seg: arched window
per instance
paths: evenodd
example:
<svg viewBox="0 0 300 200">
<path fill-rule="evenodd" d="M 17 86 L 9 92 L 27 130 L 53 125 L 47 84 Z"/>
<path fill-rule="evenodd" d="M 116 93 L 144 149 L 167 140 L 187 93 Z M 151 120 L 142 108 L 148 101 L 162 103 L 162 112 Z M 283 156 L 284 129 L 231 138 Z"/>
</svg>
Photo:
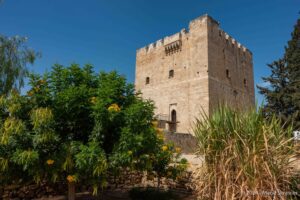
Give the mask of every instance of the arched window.
<svg viewBox="0 0 300 200">
<path fill-rule="evenodd" d="M 149 84 L 150 82 L 150 78 L 148 77 L 146 77 L 146 84 Z"/>
<path fill-rule="evenodd" d="M 169 128 L 170 132 L 176 132 L 177 119 L 176 112 L 177 111 L 173 110 L 171 112 L 171 122 L 169 124 Z"/>
<path fill-rule="evenodd" d="M 169 73 L 169 78 L 173 78 L 174 76 L 174 70 L 170 70 Z"/>
</svg>

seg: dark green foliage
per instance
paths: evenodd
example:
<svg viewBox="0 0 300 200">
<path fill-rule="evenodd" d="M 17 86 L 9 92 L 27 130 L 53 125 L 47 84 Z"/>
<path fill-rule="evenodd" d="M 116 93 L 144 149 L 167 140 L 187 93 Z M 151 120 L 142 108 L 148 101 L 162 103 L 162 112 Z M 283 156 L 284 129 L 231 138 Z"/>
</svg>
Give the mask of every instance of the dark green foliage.
<svg viewBox="0 0 300 200">
<path fill-rule="evenodd" d="M 293 117 L 293 121 L 295 129 L 300 129 L 300 19 L 298 19 L 293 31 L 291 40 L 288 42 L 288 46 L 285 49 L 285 57 L 289 73 L 289 87 L 288 87 L 291 100 L 291 107 L 290 109 L 292 113 Z"/>
<path fill-rule="evenodd" d="M 298 20 L 291 35 L 292 37 L 285 49 L 285 53 L 283 58 L 268 65 L 271 70 L 271 76 L 262 78 L 266 82 L 268 86 L 266 87 L 258 86 L 259 92 L 265 96 L 266 100 L 266 104 L 264 108 L 264 113 L 267 118 L 270 118 L 274 113 L 283 122 L 285 126 L 293 124 L 295 130 L 300 129 L 300 20 Z"/>
<path fill-rule="evenodd" d="M 117 144 L 114 148 L 111 159 L 112 168 L 131 165 L 134 159 L 136 159 L 136 161 L 132 167 L 136 169 L 146 169 L 147 167 L 143 159 L 138 159 L 155 152 L 160 149 L 162 142 L 160 142 L 156 135 L 155 130 L 152 126 L 153 114 L 153 104 L 150 102 L 144 102 L 140 99 L 136 99 L 134 103 L 124 110 L 124 119 L 123 121 L 124 125 L 120 132 L 120 138 Z"/>
<path fill-rule="evenodd" d="M 28 49 L 25 44 L 27 39 L 24 37 L 14 36 L 16 37 L 7 37 L 0 34 L 0 95 L 7 94 L 13 89 L 19 90 L 24 84 L 24 79 L 27 74 L 27 69 L 26 64 L 33 64 L 34 61 L 37 55 L 33 50 Z"/>
<path fill-rule="evenodd" d="M 64 68 L 59 65 L 54 65 L 53 70 L 49 75 L 48 79 L 49 85 L 49 90 L 51 91 L 53 110 L 54 110 L 55 120 L 58 123 L 56 131 L 60 133 L 61 137 L 70 139 L 71 140 L 82 140 L 86 142 L 88 141 L 88 136 L 93 128 L 93 120 L 91 114 L 92 109 L 90 101 L 90 98 L 95 95 L 95 92 L 97 84 L 96 75 L 93 71 L 91 66 L 88 65 L 81 69 L 78 65 L 74 64 L 67 68 Z"/>
<path fill-rule="evenodd" d="M 257 86 L 260 91 L 260 93 L 264 95 L 267 103 L 263 109 L 266 117 L 268 118 L 274 114 L 284 122 L 291 121 L 291 97 L 290 99 L 288 84 L 289 86 L 289 75 L 286 64 L 285 60 L 281 60 L 275 61 L 271 64 L 268 64 L 268 66 L 271 70 L 271 74 L 270 77 L 262 77 L 263 81 L 270 85 L 266 87 Z"/>
<path fill-rule="evenodd" d="M 93 138 L 103 142 L 103 147 L 106 153 L 111 153 L 113 148 L 116 141 L 118 141 L 121 133 L 121 129 L 124 125 L 125 122 L 124 111 L 130 105 L 135 103 L 136 99 L 134 92 L 134 88 L 132 84 L 126 83 L 125 77 L 119 75 L 115 72 L 108 73 L 101 72 L 99 75 L 99 80 L 94 101 L 93 111 L 93 115 L 95 120 L 95 126 L 93 132 Z M 115 104 L 121 108 L 120 112 L 110 112 L 108 109 L 111 104 Z M 153 113 L 149 113 L 150 116 Z"/>
<path fill-rule="evenodd" d="M 117 175 L 123 168 L 142 171 L 155 172 L 159 177 L 168 175 L 173 178 L 185 169 L 186 162 L 178 162 L 179 154 L 172 145 L 163 146 L 163 139 L 158 137 L 157 131 L 153 123 L 153 112 L 154 106 L 152 102 L 143 100 L 135 94 L 133 85 L 127 83 L 125 78 L 116 72 L 104 73 L 95 73 L 89 64 L 82 68 L 75 64 L 68 67 L 64 67 L 60 65 L 55 65 L 50 73 L 40 75 L 30 74 L 30 89 L 25 96 L 12 91 L 10 96 L 0 96 L 0 183 L 8 183 L 17 180 L 25 181 L 33 179 L 37 182 L 43 180 L 68 182 L 73 185 L 76 181 L 93 187 L 95 195 L 99 187 L 105 187 L 108 171 L 113 172 Z"/>
</svg>

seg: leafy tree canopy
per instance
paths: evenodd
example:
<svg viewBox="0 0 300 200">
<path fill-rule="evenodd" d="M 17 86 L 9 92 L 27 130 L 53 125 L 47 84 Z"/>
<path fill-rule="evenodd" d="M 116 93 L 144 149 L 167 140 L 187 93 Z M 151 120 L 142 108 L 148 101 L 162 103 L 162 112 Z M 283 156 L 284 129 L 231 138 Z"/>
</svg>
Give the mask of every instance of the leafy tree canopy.
<svg viewBox="0 0 300 200">
<path fill-rule="evenodd" d="M 147 171 L 160 177 L 167 176 L 174 178 L 184 170 L 186 162 L 179 159 L 180 151 L 171 144 L 164 144 L 162 131 L 153 126 L 153 112 L 154 106 L 151 101 L 145 101 L 135 94 L 133 85 L 128 83 L 125 78 L 114 71 L 107 73 L 103 72 L 95 73 L 92 66 L 87 65 L 82 68 L 76 64 L 66 67 L 56 64 L 51 71 L 42 75 L 30 74 L 30 89 L 25 96 L 14 92 L 9 97 L 1 96 L 0 103 L 0 180 L 4 184 L 16 180 L 37 180 L 60 181 L 72 184 L 76 182 L 85 183 L 94 187 L 95 194 L 98 188 L 106 185 L 108 175 L 112 173 L 118 175 L 123 168 L 141 171 Z"/>
<path fill-rule="evenodd" d="M 38 54 L 33 51 L 34 50 L 29 49 L 26 45 L 27 38 L 23 37 L 16 36 L 12 37 L 7 37 L 0 34 L 0 94 L 6 94 L 13 89 L 19 90 L 24 84 L 24 78 L 28 72 L 27 68 L 27 64 L 33 64 L 35 59 Z"/>
</svg>

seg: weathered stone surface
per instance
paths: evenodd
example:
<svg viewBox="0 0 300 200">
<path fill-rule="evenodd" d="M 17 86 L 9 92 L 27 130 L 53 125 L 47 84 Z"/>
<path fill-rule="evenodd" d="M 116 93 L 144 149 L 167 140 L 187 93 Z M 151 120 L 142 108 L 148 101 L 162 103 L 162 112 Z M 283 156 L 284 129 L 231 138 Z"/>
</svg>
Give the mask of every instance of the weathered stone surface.
<svg viewBox="0 0 300 200">
<path fill-rule="evenodd" d="M 172 110 L 176 110 L 177 132 L 185 133 L 192 132 L 191 127 L 196 117 L 199 117 L 199 113 L 203 110 L 210 115 L 216 107 L 221 103 L 226 103 L 233 107 L 238 108 L 245 109 L 254 105 L 254 89 L 253 72 L 252 53 L 222 30 L 217 22 L 206 14 L 190 22 L 189 27 L 189 31 L 183 30 L 171 36 L 166 37 L 141 49 L 137 50 L 136 63 L 135 85 L 136 89 L 141 91 L 144 98 L 153 100 L 156 106 L 155 113 L 171 122 L 171 114 Z M 173 72 L 173 76 L 169 77 L 171 69 Z"/>
<path fill-rule="evenodd" d="M 4 187 L 1 195 L 0 198 L 5 199 L 25 199 L 27 200 L 37 198 L 45 198 L 49 196 L 50 195 L 64 194 L 65 192 L 65 187 L 60 188 L 62 189 L 57 189 L 64 184 L 58 183 L 54 185 L 48 185 L 47 183 L 43 182 L 39 184 L 33 183 L 34 182 L 30 183 L 23 183 L 19 185 L 20 184 L 14 184 L 7 186 Z"/>
<path fill-rule="evenodd" d="M 188 133 L 175 134 L 170 132 L 166 131 L 164 135 L 165 137 L 165 142 L 172 142 L 176 147 L 180 147 L 182 153 L 191 154 L 195 153 L 196 152 L 197 144 L 196 138 L 192 135 Z"/>
</svg>

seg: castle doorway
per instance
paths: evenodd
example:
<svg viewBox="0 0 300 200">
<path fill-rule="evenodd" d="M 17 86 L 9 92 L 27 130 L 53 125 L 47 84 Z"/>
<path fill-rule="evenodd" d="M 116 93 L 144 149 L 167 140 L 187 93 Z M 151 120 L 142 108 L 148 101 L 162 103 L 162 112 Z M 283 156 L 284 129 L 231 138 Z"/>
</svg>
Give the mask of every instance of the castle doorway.
<svg viewBox="0 0 300 200">
<path fill-rule="evenodd" d="M 169 131 L 172 132 L 176 132 L 176 130 L 177 126 L 176 128 L 177 121 L 176 110 L 172 110 L 171 113 L 171 120 L 169 124 Z"/>
</svg>

